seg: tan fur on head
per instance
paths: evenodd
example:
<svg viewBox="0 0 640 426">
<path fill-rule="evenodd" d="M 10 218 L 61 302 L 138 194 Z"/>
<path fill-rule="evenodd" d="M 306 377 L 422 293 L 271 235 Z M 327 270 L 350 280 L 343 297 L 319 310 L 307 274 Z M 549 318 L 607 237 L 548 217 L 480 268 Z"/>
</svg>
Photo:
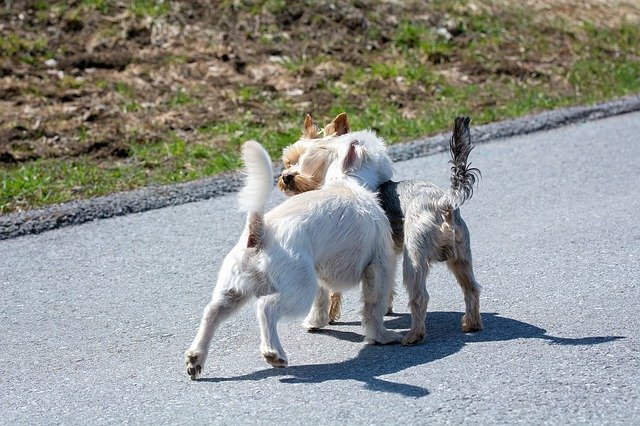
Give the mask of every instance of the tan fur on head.
<svg viewBox="0 0 640 426">
<path fill-rule="evenodd" d="M 294 144 L 284 148 L 283 153 L 282 160 L 285 168 L 288 168 L 298 163 L 300 157 L 305 150 L 304 146 L 300 144 Z"/>
<path fill-rule="evenodd" d="M 283 154 L 283 161 L 285 169 L 278 179 L 278 188 L 287 194 L 291 195 L 318 189 L 322 184 L 327 171 L 328 166 L 333 159 L 333 151 L 321 147 L 314 150 L 312 155 L 306 155 L 301 163 L 300 159 L 305 152 L 310 142 L 303 139 L 297 143 L 284 149 Z"/>
<path fill-rule="evenodd" d="M 392 163 L 387 154 L 383 139 L 371 130 L 366 130 L 351 132 L 347 115 L 345 112 L 339 114 L 324 128 L 324 136 L 320 137 L 311 117 L 307 115 L 304 122 L 303 136 L 292 145 L 284 149 L 283 156 L 284 169 L 279 180 L 279 188 L 289 195 L 294 195 L 307 190 L 317 189 L 328 182 L 346 177 L 356 180 L 366 188 L 374 192 L 380 184 L 390 178 L 392 174 Z M 338 156 L 345 161 L 339 163 L 332 163 Z M 303 176 L 297 184 L 298 176 Z"/>
<path fill-rule="evenodd" d="M 323 181 L 309 176 L 293 175 L 291 183 L 286 183 L 281 175 L 277 183 L 279 189 L 289 195 L 293 195 L 318 189 Z"/>
<path fill-rule="evenodd" d="M 303 137 L 307 139 L 313 139 L 319 137 L 318 133 L 319 129 L 318 128 L 314 123 L 310 115 L 306 114 L 303 125 Z"/>
<path fill-rule="evenodd" d="M 335 117 L 321 132 L 309 114 L 305 115 L 302 131 L 302 136 L 300 140 L 284 149 L 282 159 L 285 168 L 278 180 L 278 188 L 289 195 L 293 195 L 312 190 L 318 189 L 323 183 L 327 169 L 335 153 L 323 148 L 323 144 L 328 143 L 335 138 L 351 131 L 347 114 L 343 112 Z M 301 159 L 310 147 L 313 147 L 314 155 L 306 155 L 300 165 Z"/>
<path fill-rule="evenodd" d="M 340 136 L 351 131 L 347 114 L 344 111 L 335 117 L 331 122 L 324 127 L 322 133 L 325 138 Z M 318 127 L 314 122 L 310 115 L 306 113 L 303 124 L 303 132 L 302 139 L 316 139 L 321 138 Z"/>
</svg>

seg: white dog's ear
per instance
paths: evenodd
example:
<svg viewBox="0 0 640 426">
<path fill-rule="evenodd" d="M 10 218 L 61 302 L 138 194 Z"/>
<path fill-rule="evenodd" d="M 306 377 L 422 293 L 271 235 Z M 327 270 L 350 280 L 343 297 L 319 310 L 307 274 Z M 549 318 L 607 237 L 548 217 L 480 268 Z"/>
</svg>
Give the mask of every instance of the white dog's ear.
<svg viewBox="0 0 640 426">
<path fill-rule="evenodd" d="M 343 166 L 343 172 L 347 172 L 356 170 L 360 168 L 363 160 L 364 150 L 361 144 L 356 140 L 350 141 L 342 162 Z"/>
<path fill-rule="evenodd" d="M 317 137 L 318 135 L 318 128 L 313 121 L 310 115 L 306 113 L 303 125 L 303 137 L 307 139 L 313 139 Z"/>
<path fill-rule="evenodd" d="M 346 113 L 342 112 L 335 117 L 332 122 L 325 126 L 324 131 L 324 136 L 340 136 L 350 132 L 350 127 L 348 118 Z"/>
</svg>

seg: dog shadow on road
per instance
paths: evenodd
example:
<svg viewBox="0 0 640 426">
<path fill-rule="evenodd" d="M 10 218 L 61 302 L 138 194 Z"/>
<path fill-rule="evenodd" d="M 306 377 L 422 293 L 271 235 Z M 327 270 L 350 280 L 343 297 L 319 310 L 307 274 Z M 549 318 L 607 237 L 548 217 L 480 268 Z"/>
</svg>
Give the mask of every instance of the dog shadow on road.
<svg viewBox="0 0 640 426">
<path fill-rule="evenodd" d="M 462 349 L 465 345 L 480 342 L 502 341 L 525 338 L 543 339 L 557 345 L 592 345 L 610 342 L 624 337 L 610 336 L 575 338 L 563 338 L 546 335 L 546 330 L 524 322 L 500 316 L 496 313 L 483 313 L 482 317 L 485 329 L 481 332 L 465 334 L 460 331 L 459 325 L 462 314 L 458 312 L 429 312 L 427 316 L 427 336 L 421 344 L 409 347 L 402 347 L 398 345 L 384 346 L 365 346 L 355 358 L 336 363 L 292 366 L 284 369 L 271 368 L 240 376 L 224 378 L 200 378 L 202 382 L 247 381 L 261 380 L 270 377 L 281 377 L 281 383 L 319 383 L 332 380 L 354 380 L 362 382 L 366 388 L 371 390 L 398 394 L 408 397 L 418 398 L 430 394 L 427 389 L 418 386 L 387 381 L 379 377 L 435 361 L 454 354 Z M 363 336 L 358 333 L 331 328 L 321 331 L 321 333 L 352 342 L 362 342 Z M 410 325 L 410 314 L 401 314 L 384 322 L 389 329 L 407 329 Z M 359 325 L 359 322 L 338 322 L 334 326 L 349 325 Z"/>
</svg>

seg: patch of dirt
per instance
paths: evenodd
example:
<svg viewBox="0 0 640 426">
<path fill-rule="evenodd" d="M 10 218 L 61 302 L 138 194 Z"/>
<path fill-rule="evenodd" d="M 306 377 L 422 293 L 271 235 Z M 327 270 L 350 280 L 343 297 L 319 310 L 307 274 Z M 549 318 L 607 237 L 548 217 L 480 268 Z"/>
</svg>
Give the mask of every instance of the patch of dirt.
<svg viewBox="0 0 640 426">
<path fill-rule="evenodd" d="M 81 1 L 43 2 L 5 0 L 0 16 L 1 37 L 17 46 L 16 53 L 0 55 L 0 163 L 17 163 L 43 158 L 89 155 L 115 161 L 129 154 L 129 140 L 148 141 L 161 139 L 171 131 L 179 131 L 189 141 L 203 142 L 198 127 L 241 117 L 252 124 L 276 123 L 284 112 L 270 103 L 282 99 L 302 117 L 305 111 L 324 116 L 336 101 L 326 83 L 340 81 L 349 70 L 383 61 L 395 47 L 393 37 L 403 19 L 424 22 L 436 29 L 445 28 L 456 46 L 466 46 L 476 35 L 462 30 L 446 11 L 440 11 L 429 2 L 363 1 L 340 0 L 298 3 L 271 12 L 264 2 L 227 2 L 229 7 L 211 6 L 222 2 L 194 1 L 165 1 L 168 9 L 157 17 L 138 16 L 123 2 L 106 0 L 107 10 L 100 12 Z M 572 53 L 563 37 L 550 38 L 555 54 L 548 58 L 528 58 L 514 41 L 512 51 L 495 52 L 496 61 L 481 57 L 469 59 L 456 48 L 451 54 L 434 52 L 424 61 L 452 84 L 478 83 L 493 78 L 535 79 L 548 77 L 550 67 L 563 67 Z M 624 20 L 638 22 L 638 7 L 619 1 L 593 0 L 572 3 L 571 8 L 562 0 L 526 1 L 527 6 L 545 16 L 563 15 L 568 19 L 607 25 Z M 400 107 L 406 117 L 412 117 L 425 94 L 437 93 L 438 87 L 392 79 L 373 79 L 365 85 Z M 464 13 L 478 13 L 490 6 L 469 2 Z M 366 102 L 355 91 L 354 102 Z"/>
</svg>

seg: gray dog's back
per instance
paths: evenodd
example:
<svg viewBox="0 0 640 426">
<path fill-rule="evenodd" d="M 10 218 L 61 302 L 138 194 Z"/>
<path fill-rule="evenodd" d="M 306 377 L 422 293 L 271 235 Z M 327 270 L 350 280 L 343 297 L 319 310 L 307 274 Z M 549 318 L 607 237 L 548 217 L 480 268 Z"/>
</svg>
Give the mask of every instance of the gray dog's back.
<svg viewBox="0 0 640 426">
<path fill-rule="evenodd" d="M 418 214 L 423 211 L 434 212 L 438 211 L 441 206 L 440 201 L 445 194 L 445 192 L 437 186 L 429 181 L 416 179 L 397 182 L 388 181 L 379 186 L 378 192 L 380 204 L 388 218 L 392 229 L 395 251 L 402 252 L 404 236 L 405 217 L 412 212 Z M 455 224 L 460 224 L 461 220 L 458 208 L 453 211 Z"/>
</svg>

